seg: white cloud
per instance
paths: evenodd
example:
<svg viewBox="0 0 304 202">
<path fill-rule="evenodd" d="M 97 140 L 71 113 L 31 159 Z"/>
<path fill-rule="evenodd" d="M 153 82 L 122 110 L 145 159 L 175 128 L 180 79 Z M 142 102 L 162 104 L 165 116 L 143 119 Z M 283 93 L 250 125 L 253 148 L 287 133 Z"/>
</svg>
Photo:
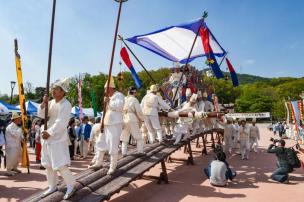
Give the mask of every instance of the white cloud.
<svg viewBox="0 0 304 202">
<path fill-rule="evenodd" d="M 246 61 L 245 59 L 243 63 L 246 65 L 252 65 L 256 62 L 255 61 L 254 59 L 246 59 Z"/>
</svg>

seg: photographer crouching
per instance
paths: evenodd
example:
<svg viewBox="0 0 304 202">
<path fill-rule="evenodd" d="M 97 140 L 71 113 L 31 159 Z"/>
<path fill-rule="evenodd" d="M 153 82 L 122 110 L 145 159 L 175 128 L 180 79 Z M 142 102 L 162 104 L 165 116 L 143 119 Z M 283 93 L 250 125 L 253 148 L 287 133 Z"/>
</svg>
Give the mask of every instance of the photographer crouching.
<svg viewBox="0 0 304 202">
<path fill-rule="evenodd" d="M 285 142 L 283 139 L 279 140 L 276 140 L 272 138 L 270 139 L 273 143 L 274 144 L 270 144 L 267 151 L 269 153 L 275 153 L 277 157 L 277 167 L 278 167 L 273 173 L 271 176 L 272 179 L 281 183 L 289 183 L 289 178 L 288 173 L 292 172 L 293 169 L 289 164 L 287 153 L 285 146 Z"/>
</svg>

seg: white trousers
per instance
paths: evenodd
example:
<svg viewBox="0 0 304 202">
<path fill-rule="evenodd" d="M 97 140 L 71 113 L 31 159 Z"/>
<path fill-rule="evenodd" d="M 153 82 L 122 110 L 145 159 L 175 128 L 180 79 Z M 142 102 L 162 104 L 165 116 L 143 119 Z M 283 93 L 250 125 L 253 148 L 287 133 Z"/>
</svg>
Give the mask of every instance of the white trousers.
<svg viewBox="0 0 304 202">
<path fill-rule="evenodd" d="M 123 123 L 118 123 L 120 124 L 110 125 L 105 125 L 104 128 L 104 134 L 100 134 L 97 139 L 96 146 L 97 150 L 104 151 L 102 152 L 108 151 L 110 155 L 117 155 L 119 150 L 120 137 L 122 132 Z"/>
<path fill-rule="evenodd" d="M 256 152 L 257 152 L 258 142 L 258 138 L 250 138 L 250 150 L 252 150 L 252 149 Z"/>
<path fill-rule="evenodd" d="M 56 170 L 55 170 L 50 167 L 46 167 L 46 172 L 47 180 L 49 188 L 54 188 L 57 186 L 58 180 L 57 171 L 59 172 L 62 177 L 68 188 L 71 187 L 73 187 L 75 185 L 76 181 L 70 170 L 69 170 L 67 166 L 63 166 Z"/>
<path fill-rule="evenodd" d="M 77 140 L 77 137 L 74 142 L 74 156 L 78 155 L 77 154 L 77 150 L 79 146 L 79 150 L 81 151 L 80 147 L 81 149 L 80 145 L 80 141 Z"/>
<path fill-rule="evenodd" d="M 6 166 L 8 171 L 12 170 L 13 169 L 17 169 L 21 156 L 21 147 L 13 147 L 11 148 L 7 148 L 5 149 L 6 153 Z"/>
<path fill-rule="evenodd" d="M 233 149 L 234 143 L 232 137 L 232 135 L 230 135 L 224 134 L 224 152 L 227 154 L 232 152 L 232 147 Z"/>
<path fill-rule="evenodd" d="M 83 157 L 86 158 L 88 154 L 88 145 L 89 143 L 85 140 L 84 139 L 82 135 L 80 146 L 80 152 Z"/>
<path fill-rule="evenodd" d="M 141 140 L 143 139 L 141 134 L 138 122 L 127 122 L 129 123 L 124 123 L 124 125 L 123 130 L 121 135 L 120 140 L 124 142 L 129 142 L 130 135 L 132 135 L 132 136 L 136 141 Z"/>
<path fill-rule="evenodd" d="M 149 139 L 150 143 L 154 143 L 156 136 L 157 133 L 157 137 L 160 143 L 161 141 L 162 143 L 162 132 L 158 116 L 153 116 L 147 115 L 144 120 L 148 131 L 149 137 Z"/>
<path fill-rule="evenodd" d="M 245 156 L 248 160 L 249 156 L 249 141 L 247 140 L 240 140 L 240 150 L 242 158 L 245 158 Z"/>
</svg>

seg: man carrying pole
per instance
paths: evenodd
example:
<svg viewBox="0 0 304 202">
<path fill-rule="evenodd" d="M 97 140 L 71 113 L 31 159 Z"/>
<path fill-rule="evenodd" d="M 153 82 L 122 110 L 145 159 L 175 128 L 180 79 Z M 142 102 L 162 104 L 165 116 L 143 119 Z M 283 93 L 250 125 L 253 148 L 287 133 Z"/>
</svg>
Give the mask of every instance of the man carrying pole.
<svg viewBox="0 0 304 202">
<path fill-rule="evenodd" d="M 94 164 L 88 168 L 96 169 L 102 166 L 104 155 L 107 150 L 111 157 L 110 167 L 107 174 L 112 174 L 115 170 L 117 166 L 118 155 L 120 139 L 120 136 L 122 132 L 123 124 L 123 113 L 122 115 L 124 104 L 124 96 L 121 92 L 116 91 L 113 77 L 110 77 L 107 81 L 105 85 L 105 90 L 108 85 L 108 89 L 107 93 L 110 97 L 106 97 L 104 103 L 107 107 L 105 112 L 104 123 L 104 133 L 99 135 L 96 144 L 96 148 L 97 150 Z"/>
<path fill-rule="evenodd" d="M 52 85 L 52 94 L 54 99 L 49 102 L 49 99 L 47 95 L 44 96 L 43 101 L 38 109 L 38 116 L 43 117 L 45 110 L 47 105 L 49 109 L 49 115 L 47 124 L 49 128 L 42 130 L 42 149 L 41 164 L 46 168 L 46 172 L 49 189 L 43 193 L 42 197 L 44 197 L 56 191 L 57 191 L 57 172 L 59 172 L 63 178 L 67 186 L 67 190 L 64 196 L 64 200 L 70 198 L 75 191 L 75 185 L 76 181 L 68 167 L 70 163 L 70 157 L 69 152 L 67 127 L 69 122 L 71 109 L 72 107 L 70 103 L 65 97 L 67 89 L 63 84 L 63 82 L 58 81 Z"/>
</svg>

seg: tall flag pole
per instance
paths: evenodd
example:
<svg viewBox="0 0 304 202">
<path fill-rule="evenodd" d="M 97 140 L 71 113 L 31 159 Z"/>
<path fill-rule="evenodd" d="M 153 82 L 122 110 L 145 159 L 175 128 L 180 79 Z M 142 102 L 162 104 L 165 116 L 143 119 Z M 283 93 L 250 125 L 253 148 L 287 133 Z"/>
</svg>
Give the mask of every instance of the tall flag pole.
<svg viewBox="0 0 304 202">
<path fill-rule="evenodd" d="M 83 114 L 82 99 L 82 81 L 79 73 L 79 77 L 77 85 L 78 95 L 78 103 L 80 112 L 79 114 L 79 118 L 82 123 L 83 118 Z"/>
<path fill-rule="evenodd" d="M 187 67 L 193 50 L 195 44 L 197 39 L 200 32 L 201 27 L 204 25 L 204 22 L 207 17 L 208 17 L 208 13 L 205 11 L 204 11 L 201 23 L 200 24 L 196 33 L 196 35 L 194 39 L 190 50 L 185 64 L 185 67 Z M 180 85 L 182 81 L 185 71 L 183 71 L 181 76 L 176 90 L 172 99 L 173 100 L 175 100 L 177 94 L 179 90 Z"/>
<path fill-rule="evenodd" d="M 27 167 L 28 173 L 30 173 L 29 166 L 29 157 L 28 155 L 26 137 L 28 133 L 28 129 L 27 124 L 28 123 L 27 114 L 25 103 L 25 99 L 22 75 L 21 62 L 21 58 L 18 52 L 18 42 L 16 38 L 14 41 L 15 49 L 15 53 L 16 71 L 18 84 L 19 96 L 20 108 L 21 112 L 22 124 L 22 128 L 24 136 L 24 138 L 22 142 L 22 154 L 21 163 L 22 167 Z"/>
<path fill-rule="evenodd" d="M 50 82 L 51 67 L 52 57 L 53 38 L 54 28 L 55 16 L 56 4 L 56 0 L 53 0 L 52 17 L 51 23 L 50 40 L 49 47 L 48 64 L 47 76 L 46 89 L 46 95 L 49 96 Z M 44 126 L 44 130 L 47 130 L 47 126 L 48 110 L 48 104 L 46 104 L 45 107 L 45 114 L 44 118 L 45 120 Z"/>
<path fill-rule="evenodd" d="M 108 99 L 109 96 L 108 91 L 109 93 L 109 88 L 110 80 L 112 77 L 112 68 L 114 59 L 114 55 L 115 51 L 117 37 L 119 25 L 120 19 L 121 10 L 122 6 L 122 3 L 128 1 L 126 0 L 116 0 L 114 1 L 119 2 L 119 8 L 117 18 L 115 31 L 113 44 L 112 49 L 111 59 L 110 64 L 108 75 L 109 82 L 107 82 L 106 90 L 105 95 Z M 106 103 L 104 103 L 103 108 L 103 115 L 101 123 L 101 131 L 103 131 L 104 125 L 104 120 L 106 112 Z"/>
</svg>

